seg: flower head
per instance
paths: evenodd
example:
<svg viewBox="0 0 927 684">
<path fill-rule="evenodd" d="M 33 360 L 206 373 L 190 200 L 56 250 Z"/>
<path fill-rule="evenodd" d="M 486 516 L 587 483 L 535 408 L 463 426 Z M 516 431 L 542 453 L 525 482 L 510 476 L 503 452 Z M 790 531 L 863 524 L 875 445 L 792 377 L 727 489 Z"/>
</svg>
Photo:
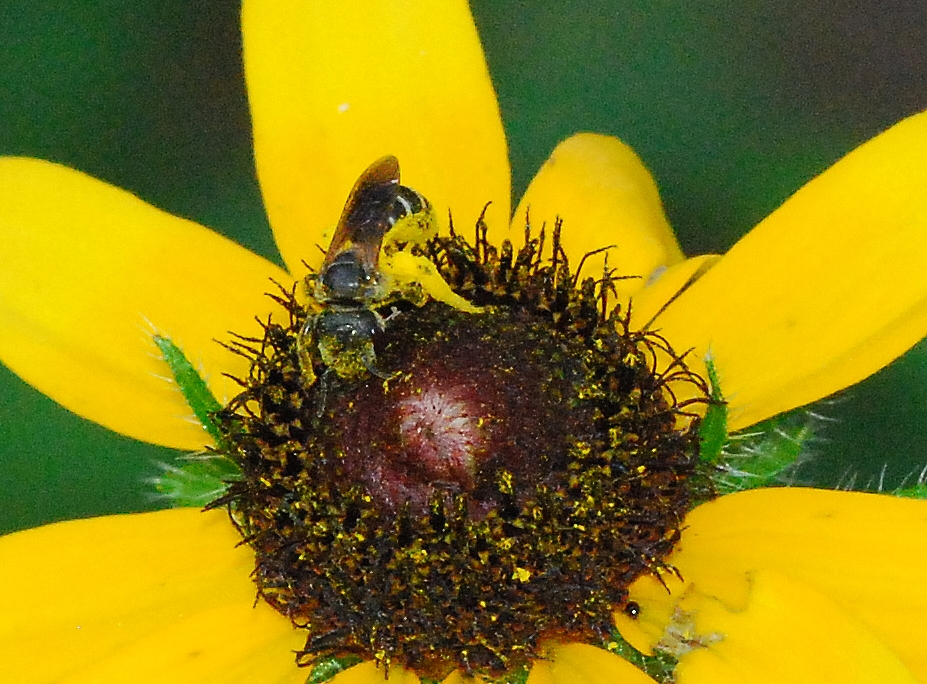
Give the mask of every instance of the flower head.
<svg viewBox="0 0 927 684">
<path fill-rule="evenodd" d="M 112 187 L 47 162 L 14 158 L 0 162 L 0 211 L 5 243 L 0 251 L 1 357 L 10 368 L 75 412 L 130 436 L 177 448 L 200 449 L 211 441 L 199 425 L 177 419 L 190 411 L 175 386 L 160 379 L 166 371 L 155 340 L 170 339 L 204 371 L 213 394 L 227 403 L 238 390 L 223 373 L 245 378 L 248 362 L 231 357 L 212 340 L 228 330 L 259 336 L 253 316 L 269 313 L 267 277 L 286 284 L 303 275 L 303 261 L 319 265 L 314 243 L 326 245 L 356 173 L 385 153 L 403 159 L 404 181 L 432 200 L 440 217 L 450 208 L 457 226 L 471 224 L 491 199 L 490 226 L 508 221 L 508 167 L 498 114 L 467 6 L 457 1 L 405 8 L 399 23 L 392 3 L 367 2 L 362 20 L 341 6 L 254 2 L 244 6 L 245 55 L 258 170 L 271 223 L 289 271 L 281 270 L 201 227 L 167 215 Z M 927 329 L 927 286 L 918 268 L 927 250 L 920 164 L 927 144 L 927 119 L 911 117 L 850 155 L 800 191 L 722 258 L 684 259 L 662 215 L 654 184 L 633 152 L 616 140 L 584 133 L 559 145 L 524 197 L 512 224 L 520 231 L 529 207 L 532 223 L 565 221 L 564 249 L 574 260 L 607 244 L 618 243 L 622 269 L 643 277 L 616 287 L 636 329 L 657 330 L 678 349 L 691 348 L 694 367 L 712 358 L 735 430 L 829 394 L 873 373 L 921 338 Z M 780 679 L 819 662 L 818 642 L 790 644 L 811 623 L 814 637 L 830 629 L 828 669 L 850 648 L 852 671 L 861 676 L 927 679 L 916 616 L 926 600 L 918 570 L 923 554 L 924 504 L 881 497 L 782 489 L 725 496 L 692 512 L 672 563 L 682 577 L 644 575 L 631 589 L 634 615 L 616 618 L 625 639 L 645 653 L 656 645 L 678 657 L 681 681 L 704 681 L 737 671 L 760 651 Z M 262 604 L 252 608 L 251 557 L 218 514 L 177 511 L 59 525 L 3 539 L 7 583 L 42 587 L 41 595 L 14 595 L 2 612 L 2 652 L 24 681 L 52 681 L 71 672 L 77 681 L 118 680 L 140 670 L 179 681 L 301 681 L 306 675 L 291 665 L 304 637 Z M 531 678 L 599 677 L 646 681 L 646 676 L 603 648 L 575 644 L 549 646 L 550 661 L 536 661 Z M 888 563 L 868 562 L 859 554 L 877 541 L 889 550 Z M 344 678 L 372 676 L 371 664 L 352 667 Z M 413 97 L 394 82 L 424 84 Z M 109 237 L 116 226 L 122 238 L 116 250 Z M 99 557 L 119 557 L 103 568 Z M 910 559 L 898 572 L 895 557 Z"/>
</svg>

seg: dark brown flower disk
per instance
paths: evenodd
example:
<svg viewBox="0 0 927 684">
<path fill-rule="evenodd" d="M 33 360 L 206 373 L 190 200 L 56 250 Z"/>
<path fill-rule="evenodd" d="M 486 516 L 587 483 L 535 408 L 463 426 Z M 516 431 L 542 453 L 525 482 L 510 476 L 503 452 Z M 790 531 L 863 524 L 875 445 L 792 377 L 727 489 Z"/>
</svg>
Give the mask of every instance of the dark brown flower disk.
<svg viewBox="0 0 927 684">
<path fill-rule="evenodd" d="M 499 253 L 482 237 L 475 248 L 458 236 L 433 241 L 426 252 L 454 290 L 485 310 L 471 315 L 434 302 L 420 308 L 400 302 L 375 341 L 377 374 L 349 381 L 328 370 L 312 349 L 315 380 L 305 383 L 296 342 L 307 314 L 290 293 L 279 299 L 290 311 L 290 321 L 268 321 L 263 340 L 240 340 L 236 348 L 254 361 L 243 391 L 223 412 L 229 454 L 244 472 L 222 500 L 255 553 L 258 594 L 308 632 L 301 665 L 348 654 L 414 670 L 422 677 L 438 679 L 457 668 L 474 675 L 496 677 L 531 664 L 547 638 L 604 644 L 613 628 L 612 614 L 627 602 L 627 586 L 640 575 L 660 569 L 679 537 L 682 518 L 704 486 L 696 475 L 698 421 L 673 399 L 675 383 L 694 384 L 704 402 L 705 386 L 679 359 L 668 371 L 656 372 L 656 355 L 677 357 L 657 334 L 631 331 L 621 310 L 608 311 L 609 276 L 576 285 L 558 243 L 559 225 L 551 259 L 542 259 L 543 238 L 530 239 L 517 254 L 507 243 Z"/>
<path fill-rule="evenodd" d="M 500 311 L 486 316 L 461 313 L 437 304 L 396 317 L 385 338 L 390 342 L 378 356 L 382 367 L 396 373 L 387 383 L 373 376 L 354 390 L 342 393 L 333 401 L 328 430 L 337 437 L 332 449 L 341 454 L 348 479 L 361 483 L 383 510 L 395 515 L 407 505 L 415 515 L 425 515 L 435 497 L 451 505 L 454 495 L 466 493 L 470 514 L 475 520 L 502 504 L 495 476 L 505 470 L 519 483 L 516 499 L 523 500 L 539 484 L 564 471 L 570 446 L 579 440 L 588 440 L 593 432 L 592 412 L 578 404 L 576 393 L 583 370 L 545 328 L 526 316 Z"/>
</svg>

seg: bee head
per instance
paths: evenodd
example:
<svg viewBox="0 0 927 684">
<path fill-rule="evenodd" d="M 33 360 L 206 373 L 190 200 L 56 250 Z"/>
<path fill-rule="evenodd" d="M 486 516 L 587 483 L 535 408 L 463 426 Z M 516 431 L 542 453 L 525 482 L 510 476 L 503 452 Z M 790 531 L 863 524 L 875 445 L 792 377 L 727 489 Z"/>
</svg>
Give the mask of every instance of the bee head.
<svg viewBox="0 0 927 684">
<path fill-rule="evenodd" d="M 325 267 L 320 276 L 320 281 L 326 291 L 327 298 L 331 300 L 357 300 L 362 299 L 372 282 L 375 274 L 368 269 L 356 251 L 349 250 L 339 254 Z"/>
</svg>

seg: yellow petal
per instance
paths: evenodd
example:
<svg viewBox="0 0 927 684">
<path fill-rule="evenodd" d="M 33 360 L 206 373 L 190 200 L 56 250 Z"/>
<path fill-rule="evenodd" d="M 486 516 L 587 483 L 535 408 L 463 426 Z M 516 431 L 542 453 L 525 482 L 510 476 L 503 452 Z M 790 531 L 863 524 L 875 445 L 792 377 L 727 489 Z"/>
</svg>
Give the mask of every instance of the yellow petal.
<svg viewBox="0 0 927 684">
<path fill-rule="evenodd" d="M 418 189 L 432 202 L 442 222 L 451 208 L 456 227 L 473 226 L 486 201 L 494 202 L 487 219 L 501 225 L 509 220 L 510 185 L 506 146 L 497 104 L 468 5 L 464 0 L 436 0 L 429 2 L 373 0 L 349 3 L 290 0 L 246 0 L 243 11 L 245 68 L 253 121 L 257 168 L 268 213 L 281 253 L 294 273 L 301 271 L 301 259 L 316 267 L 321 261 L 317 244 L 326 248 L 345 201 L 358 175 L 374 160 L 386 154 L 396 155 L 402 165 L 402 183 Z"/>
<path fill-rule="evenodd" d="M 598 682 L 605 684 L 654 684 L 654 680 L 622 658 L 601 648 L 585 644 L 575 643 L 553 645 L 550 649 L 546 659 L 536 661 L 531 668 L 527 684 L 594 684 Z"/>
<path fill-rule="evenodd" d="M 916 676 L 927 682 L 927 651 L 922 647 L 927 634 L 923 621 L 927 604 L 927 501 L 897 498 L 892 496 L 798 488 L 758 489 L 726 496 L 696 508 L 686 518 L 682 539 L 669 562 L 680 571 L 687 585 L 704 594 L 716 597 L 732 611 L 745 609 L 750 599 L 750 577 L 761 571 L 774 571 L 820 591 L 884 642 Z M 647 621 L 651 612 L 665 620 L 671 605 L 685 593 L 678 583 L 670 581 L 673 599 L 656 587 L 652 578 L 642 578 L 632 587 L 631 598 L 641 603 L 641 619 Z"/>
<path fill-rule="evenodd" d="M 459 670 L 455 670 L 443 680 L 442 679 L 442 684 L 466 684 L 471 681 L 470 679 L 465 677 Z M 341 684 L 340 682 L 337 684 Z"/>
<path fill-rule="evenodd" d="M 781 412 L 825 396 L 861 380 L 899 356 L 927 333 L 927 165 L 927 112 L 907 119 L 854 151 L 805 186 L 731 249 L 711 271 L 682 295 L 657 319 L 657 326 L 676 348 L 695 347 L 700 358 L 711 350 L 731 412 L 731 429 L 739 429 Z"/>
<path fill-rule="evenodd" d="M 695 629 L 701 635 L 720 635 L 721 639 L 703 648 L 697 648 L 681 658 L 676 670 L 678 684 L 780 684 L 784 682 L 818 684 L 829 682 L 844 684 L 917 684 L 911 672 L 870 632 L 829 599 L 802 584 L 773 572 L 761 572 L 752 577 L 748 604 L 743 611 L 731 612 L 720 603 L 707 600 L 702 602 L 695 619 Z"/>
<path fill-rule="evenodd" d="M 677 605 L 685 593 L 686 587 L 673 573 L 665 573 L 659 578 L 649 575 L 642 576 L 633 583 L 629 592 L 629 598 L 639 605 L 638 615 L 633 618 L 621 611 L 614 614 L 615 625 L 623 638 L 632 646 L 645 655 L 654 655 L 654 646 L 660 641 L 672 619 Z"/>
<path fill-rule="evenodd" d="M 166 214 L 130 194 L 65 167 L 33 159 L 7 158 L 0 160 L 0 359 L 22 378 L 74 412 L 118 432 L 161 445 L 196 450 L 209 442 L 174 383 L 151 338 L 154 332 L 171 338 L 204 373 L 215 395 L 224 402 L 238 392 L 237 385 L 220 374 L 230 372 L 243 376 L 247 371 L 247 361 L 229 353 L 215 341 L 229 339 L 228 330 L 250 335 L 259 332 L 253 316 L 267 316 L 272 302 L 263 294 L 274 289 L 269 276 L 287 284 L 288 274 L 223 237 L 189 221 Z"/>
<path fill-rule="evenodd" d="M 658 268 L 670 266 L 682 260 L 683 256 L 665 216 L 654 179 L 634 151 L 616 138 L 583 132 L 566 139 L 557 146 L 530 184 L 513 217 L 511 232 L 515 239 L 522 235 L 527 215 L 535 232 L 545 223 L 549 234 L 557 218 L 563 218 L 562 242 L 575 272 L 585 254 L 610 245 L 616 246 L 609 251 L 609 266 L 617 269 L 616 275 L 631 275 L 640 277 L 616 282 L 619 293 L 628 294 L 640 289 Z M 585 259 L 581 275 L 585 277 L 602 277 L 604 253 Z"/>
<path fill-rule="evenodd" d="M 384 670 L 370 660 L 352 667 L 340 673 L 331 680 L 331 684 L 381 684 L 386 682 Z M 413 673 L 400 667 L 390 667 L 388 680 L 389 684 L 418 684 L 419 678 Z"/>
<path fill-rule="evenodd" d="M 56 524 L 0 538 L 0 582 L 6 589 L 0 597 L 0 654 L 5 680 L 22 684 L 98 684 L 153 683 L 228 684 L 259 681 L 263 684 L 303 684 L 307 673 L 295 667 L 294 652 L 302 647 L 305 636 L 263 602 L 255 602 L 255 588 L 249 577 L 255 565 L 252 552 L 236 544 L 241 540 L 223 511 L 204 513 L 194 509 L 176 509 L 155 513 L 108 517 Z"/>
<path fill-rule="evenodd" d="M 658 273 L 642 288 L 634 293 L 631 304 L 632 329 L 641 329 L 649 327 L 654 318 L 676 297 L 707 272 L 721 258 L 716 255 L 704 255 L 688 259 L 671 266 L 662 273 Z M 679 354 L 686 349 L 676 349 Z"/>
</svg>

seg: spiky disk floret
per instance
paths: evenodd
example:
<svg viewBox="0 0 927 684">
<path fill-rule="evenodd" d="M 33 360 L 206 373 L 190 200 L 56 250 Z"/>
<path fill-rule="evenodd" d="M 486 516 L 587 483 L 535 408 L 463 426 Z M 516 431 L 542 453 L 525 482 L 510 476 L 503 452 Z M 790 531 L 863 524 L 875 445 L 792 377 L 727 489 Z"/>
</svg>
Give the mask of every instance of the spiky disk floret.
<svg viewBox="0 0 927 684">
<path fill-rule="evenodd" d="M 518 253 L 506 242 L 498 253 L 479 232 L 476 247 L 457 236 L 432 241 L 425 251 L 454 290 L 485 310 L 471 315 L 437 303 L 399 309 L 375 339 L 377 366 L 391 375 L 350 381 L 328 372 L 315 352 L 313 374 L 301 372 L 297 339 L 307 314 L 290 293 L 280 298 L 291 318 L 267 322 L 262 340 L 240 340 L 237 348 L 254 362 L 242 392 L 221 414 L 229 446 L 244 475 L 222 499 L 257 556 L 255 576 L 260 596 L 309 632 L 300 663 L 311 663 L 322 656 L 355 654 L 437 679 L 455 668 L 492 677 L 531 662 L 547 638 L 603 643 L 635 577 L 664 567 L 696 489 L 697 420 L 674 400 L 674 383 L 691 383 L 706 397 L 704 385 L 657 335 L 630 330 L 626 314 L 606 307 L 611 277 L 576 284 L 560 245 L 556 228 L 552 259 L 542 259 L 543 237 L 530 239 Z M 677 359 L 668 371 L 656 372 L 656 356 Z"/>
</svg>

